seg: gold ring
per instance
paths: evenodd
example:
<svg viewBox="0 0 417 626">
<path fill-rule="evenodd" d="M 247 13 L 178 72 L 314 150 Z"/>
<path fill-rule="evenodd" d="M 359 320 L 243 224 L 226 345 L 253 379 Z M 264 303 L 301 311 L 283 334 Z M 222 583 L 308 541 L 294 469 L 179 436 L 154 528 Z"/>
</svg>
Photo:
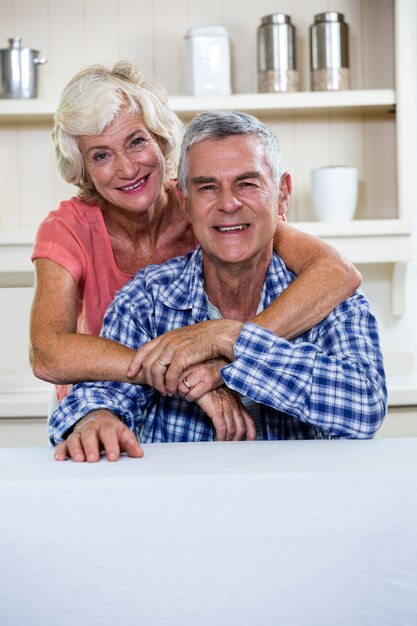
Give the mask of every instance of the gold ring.
<svg viewBox="0 0 417 626">
<path fill-rule="evenodd" d="M 184 378 L 182 381 L 184 385 L 188 390 L 192 390 L 194 387 L 194 385 L 191 385 L 187 379 L 188 378 Z"/>
<path fill-rule="evenodd" d="M 168 368 L 170 364 L 167 364 L 162 361 L 158 358 L 155 360 L 161 365 L 166 368 Z"/>
</svg>

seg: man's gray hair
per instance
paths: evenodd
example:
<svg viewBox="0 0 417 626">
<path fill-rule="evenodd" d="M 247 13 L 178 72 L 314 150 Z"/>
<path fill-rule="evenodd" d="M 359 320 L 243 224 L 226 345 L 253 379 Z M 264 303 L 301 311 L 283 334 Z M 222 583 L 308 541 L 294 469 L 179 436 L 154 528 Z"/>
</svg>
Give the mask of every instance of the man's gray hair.
<svg viewBox="0 0 417 626">
<path fill-rule="evenodd" d="M 280 145 L 276 136 L 269 128 L 254 116 L 242 112 L 226 111 L 217 112 L 204 112 L 196 116 L 188 125 L 184 134 L 181 146 L 178 173 L 178 183 L 182 192 L 187 196 L 188 160 L 189 152 L 192 146 L 207 139 L 225 139 L 231 136 L 242 135 L 255 135 L 263 146 L 266 160 L 271 169 L 274 180 L 279 183 L 283 172 Z"/>
</svg>

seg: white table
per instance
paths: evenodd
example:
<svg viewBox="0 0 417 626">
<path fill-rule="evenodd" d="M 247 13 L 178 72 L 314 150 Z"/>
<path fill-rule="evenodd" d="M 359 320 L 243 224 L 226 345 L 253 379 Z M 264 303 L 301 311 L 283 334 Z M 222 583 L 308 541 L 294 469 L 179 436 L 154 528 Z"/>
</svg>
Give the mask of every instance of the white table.
<svg viewBox="0 0 417 626">
<path fill-rule="evenodd" d="M 116 625 L 265 626 L 407 626 L 417 625 L 417 439 L 382 439 L 370 441 L 308 441 L 146 445 L 144 459 L 110 463 L 104 460 L 95 465 L 53 462 L 50 448 L 0 449 L 0 625 L 5 626 L 99 626 Z"/>
</svg>

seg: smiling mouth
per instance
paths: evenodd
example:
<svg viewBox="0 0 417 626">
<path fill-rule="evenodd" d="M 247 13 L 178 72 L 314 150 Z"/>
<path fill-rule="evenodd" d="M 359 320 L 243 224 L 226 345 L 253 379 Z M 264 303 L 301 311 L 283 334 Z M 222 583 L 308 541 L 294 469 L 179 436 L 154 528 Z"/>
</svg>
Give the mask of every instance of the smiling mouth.
<svg viewBox="0 0 417 626">
<path fill-rule="evenodd" d="M 229 226 L 216 226 L 215 229 L 221 232 L 234 232 L 246 230 L 249 226 L 249 224 L 239 224 L 241 225 Z"/>
<path fill-rule="evenodd" d="M 133 184 L 117 188 L 121 191 L 134 191 L 139 189 L 147 180 L 149 176 L 149 174 L 142 178 L 137 181 Z"/>
</svg>

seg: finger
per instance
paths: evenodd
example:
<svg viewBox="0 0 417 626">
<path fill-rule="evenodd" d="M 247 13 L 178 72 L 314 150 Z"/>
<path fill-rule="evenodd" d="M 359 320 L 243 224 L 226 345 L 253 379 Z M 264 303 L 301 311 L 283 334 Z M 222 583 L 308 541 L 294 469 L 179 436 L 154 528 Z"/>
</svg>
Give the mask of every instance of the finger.
<svg viewBox="0 0 417 626">
<path fill-rule="evenodd" d="M 256 428 L 255 423 L 251 415 L 245 410 L 243 412 L 243 416 L 245 421 L 246 429 L 246 440 L 251 441 L 256 440 Z"/>
<path fill-rule="evenodd" d="M 134 458 L 140 458 L 144 456 L 144 453 L 142 448 L 138 442 L 133 432 L 126 427 L 124 427 L 119 435 L 119 443 L 121 450 L 125 451 L 128 456 Z"/>
<path fill-rule="evenodd" d="M 218 413 L 211 418 L 216 435 L 216 441 L 225 441 L 227 432 L 226 423 L 222 414 Z"/>
<path fill-rule="evenodd" d="M 233 408 L 232 415 L 234 420 L 235 432 L 233 438 L 234 441 L 239 441 L 246 438 L 246 423 L 244 418 L 242 414 L 240 406 L 236 402 L 236 407 Z"/>
<path fill-rule="evenodd" d="M 142 367 L 143 361 L 158 345 L 162 336 L 154 339 L 145 344 L 139 348 L 130 363 L 127 372 L 128 377 L 133 377 L 137 375 Z"/>
<path fill-rule="evenodd" d="M 165 383 L 166 372 L 169 366 L 169 362 L 165 356 L 152 353 L 143 364 L 143 369 L 145 373 L 145 378 L 147 379 L 147 383 L 163 395 L 167 395 L 167 391 Z"/>
<path fill-rule="evenodd" d="M 86 459 L 83 448 L 81 442 L 80 434 L 77 432 L 73 432 L 68 438 L 66 442 L 68 455 L 74 462 L 84 462 Z"/>
<path fill-rule="evenodd" d="M 54 459 L 57 461 L 64 461 L 66 460 L 68 456 L 67 448 L 67 444 L 68 443 L 64 442 L 57 445 L 54 452 Z"/>
<path fill-rule="evenodd" d="M 226 426 L 226 441 L 233 441 L 236 431 L 236 427 L 232 408 L 229 400 L 228 399 L 225 401 L 223 401 L 223 416 Z"/>
<path fill-rule="evenodd" d="M 178 393 L 188 402 L 193 402 L 197 401 L 201 398 L 208 393 L 213 390 L 210 384 L 206 381 L 199 381 L 193 388 L 189 390 L 181 382 L 178 388 Z"/>
<path fill-rule="evenodd" d="M 174 351 L 170 359 L 170 366 L 167 368 L 164 381 L 167 394 L 171 395 L 175 394 L 181 381 L 183 380 L 187 369 L 199 362 L 195 354 L 193 354 L 192 349 L 182 347 L 181 351 Z"/>
<path fill-rule="evenodd" d="M 188 376 L 184 376 L 180 382 L 179 383 L 177 391 L 184 397 L 191 393 L 194 389 L 194 388 L 199 382 L 199 380 L 194 381 L 192 377 L 189 374 Z"/>
<path fill-rule="evenodd" d="M 80 442 L 85 456 L 85 460 L 90 463 L 94 463 L 99 461 L 100 457 L 100 446 L 99 431 L 96 430 L 96 428 L 85 428 L 84 430 L 80 430 L 79 434 L 80 438 Z"/>
<path fill-rule="evenodd" d="M 147 353 L 143 358 L 141 367 L 144 378 L 147 385 L 151 386 L 160 392 L 161 394 L 166 395 L 167 391 L 165 385 L 165 376 L 170 364 L 170 354 L 159 347 L 155 349 L 148 349 L 149 344 L 146 344 L 147 349 Z"/>
<path fill-rule="evenodd" d="M 97 446 L 100 441 L 105 453 L 108 461 L 114 462 L 118 460 L 120 456 L 120 450 L 117 430 L 113 424 L 104 424 L 99 426 L 98 437 L 96 437 Z M 95 453 L 95 449 L 92 448 L 91 453 L 94 457 Z M 87 461 L 91 460 L 90 459 L 87 452 L 86 445 L 85 447 L 87 455 Z M 94 446 L 93 438 L 91 441 Z"/>
<path fill-rule="evenodd" d="M 178 393 L 184 397 L 189 402 L 198 400 L 205 394 L 218 388 L 224 384 L 221 375 L 221 369 L 228 363 L 223 359 L 216 359 L 192 366 L 185 371 L 183 377 L 178 386 Z M 190 388 L 189 390 L 183 382 L 185 378 L 188 381 Z"/>
<path fill-rule="evenodd" d="M 132 359 L 129 365 L 126 373 L 129 378 L 133 378 L 137 376 L 142 368 L 143 354 L 138 351 Z"/>
</svg>

